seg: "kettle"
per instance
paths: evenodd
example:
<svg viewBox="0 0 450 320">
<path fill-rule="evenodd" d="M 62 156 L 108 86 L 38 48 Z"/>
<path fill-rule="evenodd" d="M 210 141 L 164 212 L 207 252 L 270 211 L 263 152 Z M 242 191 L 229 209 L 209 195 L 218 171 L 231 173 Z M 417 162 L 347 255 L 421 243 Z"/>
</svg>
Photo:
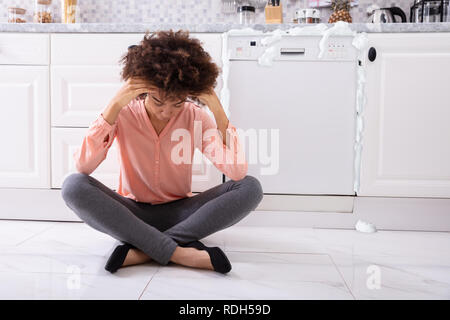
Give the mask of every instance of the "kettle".
<svg viewBox="0 0 450 320">
<path fill-rule="evenodd" d="M 397 7 L 381 8 L 376 5 L 372 5 L 367 8 L 367 14 L 370 14 L 367 22 L 372 23 L 393 23 L 397 22 L 393 16 L 398 16 L 401 18 L 401 22 L 407 22 L 406 14 L 401 8 Z"/>
</svg>

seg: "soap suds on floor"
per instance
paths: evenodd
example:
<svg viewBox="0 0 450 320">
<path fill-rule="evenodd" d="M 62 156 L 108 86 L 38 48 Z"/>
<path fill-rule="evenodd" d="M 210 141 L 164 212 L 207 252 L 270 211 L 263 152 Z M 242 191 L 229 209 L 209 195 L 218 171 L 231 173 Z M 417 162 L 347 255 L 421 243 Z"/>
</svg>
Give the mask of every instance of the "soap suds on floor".
<svg viewBox="0 0 450 320">
<path fill-rule="evenodd" d="M 355 229 L 360 232 L 367 233 L 373 233 L 377 231 L 375 225 L 371 224 L 373 223 L 362 221 L 363 220 L 358 220 L 355 226 Z"/>
</svg>

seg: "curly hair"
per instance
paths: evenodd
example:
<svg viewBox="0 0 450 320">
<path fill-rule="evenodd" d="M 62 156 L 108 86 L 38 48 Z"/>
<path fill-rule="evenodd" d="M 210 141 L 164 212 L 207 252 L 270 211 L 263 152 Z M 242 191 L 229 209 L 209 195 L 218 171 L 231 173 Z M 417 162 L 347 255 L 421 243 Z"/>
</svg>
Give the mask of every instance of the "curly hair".
<svg viewBox="0 0 450 320">
<path fill-rule="evenodd" d="M 121 57 L 120 61 L 124 66 L 121 74 L 122 80 L 127 80 L 131 77 L 139 77 L 147 80 L 156 87 L 162 90 L 167 96 L 174 97 L 185 97 L 189 95 L 196 96 L 208 92 L 216 86 L 220 69 L 212 60 L 211 56 L 202 47 L 200 40 L 193 38 L 189 38 L 189 31 L 180 30 L 174 33 L 172 29 L 168 31 L 158 31 L 150 35 L 148 30 L 139 45 L 131 46 L 126 54 Z"/>
</svg>

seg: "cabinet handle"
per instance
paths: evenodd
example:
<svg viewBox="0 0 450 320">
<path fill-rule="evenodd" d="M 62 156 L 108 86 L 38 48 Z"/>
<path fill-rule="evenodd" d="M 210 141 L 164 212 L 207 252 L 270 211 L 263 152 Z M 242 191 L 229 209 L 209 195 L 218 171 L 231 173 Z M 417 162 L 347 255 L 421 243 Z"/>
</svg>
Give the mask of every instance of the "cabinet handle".
<svg viewBox="0 0 450 320">
<path fill-rule="evenodd" d="M 368 52 L 368 57 L 369 61 L 373 62 L 376 58 L 376 49 L 373 47 L 371 47 Z"/>
</svg>

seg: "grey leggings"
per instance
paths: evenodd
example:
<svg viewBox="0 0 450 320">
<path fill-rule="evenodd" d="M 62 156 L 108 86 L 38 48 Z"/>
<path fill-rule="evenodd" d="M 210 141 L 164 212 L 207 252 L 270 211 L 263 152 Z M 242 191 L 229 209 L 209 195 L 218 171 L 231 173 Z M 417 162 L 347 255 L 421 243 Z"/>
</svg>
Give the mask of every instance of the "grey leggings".
<svg viewBox="0 0 450 320">
<path fill-rule="evenodd" d="M 238 181 L 231 180 L 196 195 L 161 204 L 153 205 L 149 203 L 140 202 L 124 197 L 106 186 L 91 176 L 81 173 L 73 173 L 64 180 L 62 187 L 62 196 L 67 206 L 72 210 L 87 224 L 98 231 L 108 234 L 116 239 L 134 246 L 162 265 L 168 264 L 178 244 L 201 239 L 209 235 L 233 225 L 242 219 L 255 209 L 262 199 L 263 193 L 260 182 L 254 177 L 249 175 Z"/>
</svg>

